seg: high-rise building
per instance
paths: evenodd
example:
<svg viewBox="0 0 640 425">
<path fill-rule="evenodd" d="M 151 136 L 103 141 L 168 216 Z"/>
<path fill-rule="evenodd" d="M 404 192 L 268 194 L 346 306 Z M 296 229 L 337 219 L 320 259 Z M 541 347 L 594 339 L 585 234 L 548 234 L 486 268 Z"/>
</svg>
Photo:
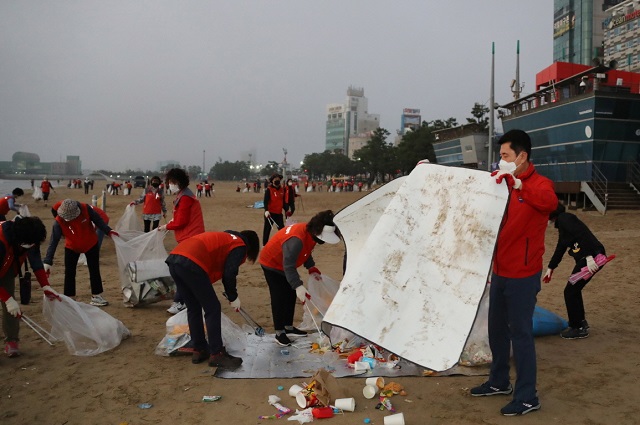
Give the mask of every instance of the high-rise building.
<svg viewBox="0 0 640 425">
<path fill-rule="evenodd" d="M 368 100 L 364 95 L 364 89 L 350 86 L 347 91 L 347 97 L 344 103 L 335 103 L 327 105 L 326 137 L 325 150 L 341 153 L 347 155 L 350 153 L 349 144 L 349 138 L 353 136 L 375 130 L 380 124 L 380 118 L 379 114 L 368 114 Z"/>
<path fill-rule="evenodd" d="M 640 71 L 640 3 L 636 0 L 626 0 L 606 10 L 606 16 L 602 24 L 604 31 L 604 58 L 605 64 L 610 64 L 612 60 L 616 60 L 616 67 L 623 70 L 635 72 Z"/>
<path fill-rule="evenodd" d="M 623 0 L 554 0 L 553 50 L 553 61 L 574 63 L 592 66 L 594 59 L 602 59 L 604 55 L 602 44 L 604 39 L 603 22 L 606 17 L 606 10 Z"/>
<path fill-rule="evenodd" d="M 414 130 L 420 127 L 421 121 L 420 109 L 404 108 L 401 117 L 401 125 L 400 129 L 402 134 L 405 134 L 406 130 L 410 129 Z"/>
</svg>

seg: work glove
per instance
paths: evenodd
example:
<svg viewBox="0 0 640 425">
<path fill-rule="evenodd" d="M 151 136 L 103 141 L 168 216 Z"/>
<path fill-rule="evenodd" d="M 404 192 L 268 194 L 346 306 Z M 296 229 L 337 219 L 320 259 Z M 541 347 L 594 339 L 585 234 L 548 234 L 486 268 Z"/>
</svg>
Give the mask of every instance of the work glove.
<svg viewBox="0 0 640 425">
<path fill-rule="evenodd" d="M 309 274 L 314 274 L 321 275 L 321 273 L 319 269 L 316 267 L 314 266 L 308 269 Z"/>
<path fill-rule="evenodd" d="M 269 218 L 271 214 L 270 213 L 269 211 L 265 211 L 264 216 L 266 217 L 264 218 Z"/>
<path fill-rule="evenodd" d="M 111 237 L 115 236 L 119 237 L 119 233 L 115 232 L 117 231 L 111 230 L 108 235 Z"/>
<path fill-rule="evenodd" d="M 5 303 L 7 310 L 7 312 L 16 318 L 20 318 L 21 316 L 21 312 L 20 307 L 16 300 L 12 297 L 10 297 Z"/>
<path fill-rule="evenodd" d="M 51 273 L 52 266 L 48 264 L 44 263 L 44 270 L 46 273 L 47 277 L 49 277 Z"/>
<path fill-rule="evenodd" d="M 61 299 L 58 293 L 49 285 L 46 285 L 42 287 L 42 289 L 44 294 L 47 298 L 47 299 L 51 301 L 56 300 L 61 301 Z"/>
<path fill-rule="evenodd" d="M 521 180 L 514 177 L 511 173 L 505 171 L 497 170 L 491 173 L 491 177 L 496 177 L 496 183 L 501 184 L 503 180 L 506 180 L 508 188 L 520 189 L 522 188 L 522 184 Z"/>
<path fill-rule="evenodd" d="M 548 268 L 543 278 L 543 282 L 545 283 L 549 283 L 552 277 L 553 271 L 555 270 Z"/>
<path fill-rule="evenodd" d="M 234 301 L 230 302 L 230 306 L 235 309 L 236 312 L 239 312 L 241 306 L 241 302 L 239 297 L 236 297 L 236 299 Z"/>
<path fill-rule="evenodd" d="M 167 225 L 165 224 L 166 225 L 161 225 L 157 227 L 157 230 L 160 231 L 166 231 L 167 229 L 166 230 Z"/>
<path fill-rule="evenodd" d="M 136 205 L 135 201 L 131 201 L 133 202 L 129 203 L 129 206 L 135 206 Z"/>
<path fill-rule="evenodd" d="M 285 215 L 287 216 L 285 217 L 291 217 L 293 213 L 290 211 L 286 211 Z"/>
<path fill-rule="evenodd" d="M 303 285 L 299 286 L 295 288 L 297 298 L 301 301 L 303 305 L 306 301 L 306 299 L 311 299 L 311 296 Z"/>
<path fill-rule="evenodd" d="M 586 259 L 587 269 L 588 267 L 589 272 L 593 274 L 597 271 L 599 270 L 599 266 L 596 263 L 592 256 L 587 256 Z"/>
</svg>

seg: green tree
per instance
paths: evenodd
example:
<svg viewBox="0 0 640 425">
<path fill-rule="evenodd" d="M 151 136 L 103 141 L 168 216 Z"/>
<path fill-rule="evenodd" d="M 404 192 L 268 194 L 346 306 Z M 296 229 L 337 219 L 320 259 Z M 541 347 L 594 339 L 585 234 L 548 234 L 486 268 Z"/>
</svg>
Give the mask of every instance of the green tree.
<svg viewBox="0 0 640 425">
<path fill-rule="evenodd" d="M 233 181 L 250 177 L 250 170 L 248 164 L 244 161 L 237 161 L 233 163 L 226 161 L 222 162 L 218 161 L 212 166 L 209 173 L 214 179 L 219 180 Z"/>
<path fill-rule="evenodd" d="M 471 111 L 473 118 L 467 118 L 467 122 L 470 124 L 475 124 L 479 125 L 482 131 L 488 131 L 488 125 L 489 119 L 488 114 L 490 109 L 482 104 L 476 102 L 473 107 Z"/>
<path fill-rule="evenodd" d="M 356 151 L 354 155 L 362 165 L 364 170 L 369 174 L 368 183 L 371 184 L 375 180 L 380 182 L 384 181 L 387 174 L 395 174 L 398 165 L 394 147 L 385 140 L 390 134 L 386 129 L 378 127 L 373 133 L 371 138 L 364 147 Z"/>
<path fill-rule="evenodd" d="M 201 166 L 190 165 L 192 166 L 188 166 L 186 171 L 189 176 L 190 180 L 194 181 L 199 180 L 202 178 L 202 170 Z"/>
<path fill-rule="evenodd" d="M 401 141 L 397 146 L 396 151 L 399 167 L 403 174 L 409 174 L 419 161 L 426 159 L 433 163 L 436 163 L 436 157 L 433 145 L 435 139 L 428 122 L 423 122 L 421 126 L 413 131 L 410 131 L 404 134 Z"/>
<path fill-rule="evenodd" d="M 436 131 L 444 129 L 449 128 L 457 127 L 459 125 L 456 118 L 451 117 L 445 120 L 438 119 L 433 121 L 427 122 L 423 121 L 422 126 L 427 125 L 431 131 Z"/>
</svg>

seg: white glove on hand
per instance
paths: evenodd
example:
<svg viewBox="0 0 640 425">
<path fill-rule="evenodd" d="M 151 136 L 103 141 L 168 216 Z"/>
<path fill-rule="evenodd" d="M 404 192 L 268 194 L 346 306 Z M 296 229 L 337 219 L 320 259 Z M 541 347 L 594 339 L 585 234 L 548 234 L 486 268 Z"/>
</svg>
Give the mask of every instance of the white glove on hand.
<svg viewBox="0 0 640 425">
<path fill-rule="evenodd" d="M 50 276 L 51 272 L 51 270 L 52 266 L 48 264 L 44 263 L 44 270 L 48 277 Z"/>
<path fill-rule="evenodd" d="M 586 262 L 588 270 L 593 274 L 597 271 L 599 270 L 599 266 L 596 263 L 592 256 L 587 256 L 586 258 Z"/>
<path fill-rule="evenodd" d="M 42 287 L 42 288 L 44 295 L 50 300 L 56 300 L 61 301 L 61 299 L 58 293 L 49 285 L 46 285 Z"/>
<path fill-rule="evenodd" d="M 8 313 L 12 315 L 12 316 L 16 318 L 20 318 L 21 316 L 21 312 L 20 307 L 16 300 L 12 297 L 10 297 L 5 303 Z"/>
<path fill-rule="evenodd" d="M 231 307 L 235 309 L 236 312 L 238 312 L 240 308 L 241 304 L 241 302 L 239 297 L 237 297 L 234 301 L 230 302 Z"/>
<path fill-rule="evenodd" d="M 548 268 L 543 278 L 543 282 L 545 283 L 549 283 L 551 281 L 552 275 L 554 270 L 549 268 Z"/>
<path fill-rule="evenodd" d="M 158 226 L 157 230 L 160 231 L 164 231 L 168 230 L 165 228 L 168 226 L 164 225 L 159 225 L 161 226 Z"/>
<path fill-rule="evenodd" d="M 266 217 L 264 218 L 268 218 L 270 217 L 270 213 L 269 211 L 265 211 L 264 216 Z"/>
<path fill-rule="evenodd" d="M 305 285 L 300 285 L 295 289 L 297 298 L 304 304 L 306 301 L 306 299 L 310 299 L 311 297 L 310 295 L 304 286 Z"/>
</svg>

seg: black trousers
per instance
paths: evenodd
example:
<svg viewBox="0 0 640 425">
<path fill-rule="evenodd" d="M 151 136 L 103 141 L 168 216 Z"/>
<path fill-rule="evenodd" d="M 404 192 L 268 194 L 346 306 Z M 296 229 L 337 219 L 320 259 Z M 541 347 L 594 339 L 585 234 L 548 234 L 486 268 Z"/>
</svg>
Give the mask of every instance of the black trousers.
<svg viewBox="0 0 640 425">
<path fill-rule="evenodd" d="M 292 326 L 295 312 L 296 292 L 291 287 L 284 274 L 269 270 L 262 267 L 268 285 L 271 299 L 272 316 L 275 330 L 284 330 L 286 326 Z"/>
<path fill-rule="evenodd" d="M 595 275 L 595 273 L 587 278 L 579 281 L 574 284 L 568 282 L 564 290 L 564 298 L 568 316 L 569 326 L 573 328 L 577 328 L 581 327 L 582 321 L 585 320 L 585 312 L 582 294 L 582 290 L 590 281 Z M 575 266 L 571 274 L 579 272 L 582 268 L 586 266 L 586 259 L 583 258 L 577 261 Z M 607 255 L 603 251 L 602 255 Z"/>
<path fill-rule="evenodd" d="M 89 270 L 91 291 L 91 295 L 98 295 L 103 292 L 103 288 L 99 265 L 99 252 L 100 248 L 98 242 L 94 246 L 85 253 L 87 260 L 87 265 Z M 64 295 L 71 297 L 76 296 L 76 273 L 77 265 L 80 254 L 70 249 L 65 248 L 65 260 Z"/>
<path fill-rule="evenodd" d="M 263 238 L 263 246 L 265 246 L 269 239 L 272 227 L 271 222 L 267 217 L 264 217 Z M 276 225 L 279 230 L 284 228 L 284 223 L 283 214 L 277 214 L 271 213 L 270 217 Z"/>
<path fill-rule="evenodd" d="M 151 228 L 151 220 L 143 220 L 144 226 L 144 232 L 146 233 L 150 231 L 152 229 L 155 230 L 159 225 L 159 221 L 161 220 L 154 220 L 153 223 L 153 227 Z"/>
<path fill-rule="evenodd" d="M 218 354 L 223 348 L 221 328 L 221 306 L 208 276 L 204 270 L 190 260 L 187 264 L 169 264 L 170 273 L 181 293 L 187 308 L 187 316 L 191 338 L 195 350 L 202 351 L 208 348 L 209 354 Z M 205 323 L 208 337 L 208 344 L 205 334 L 204 327 Z M 202 313 L 204 309 L 204 324 Z"/>
</svg>

